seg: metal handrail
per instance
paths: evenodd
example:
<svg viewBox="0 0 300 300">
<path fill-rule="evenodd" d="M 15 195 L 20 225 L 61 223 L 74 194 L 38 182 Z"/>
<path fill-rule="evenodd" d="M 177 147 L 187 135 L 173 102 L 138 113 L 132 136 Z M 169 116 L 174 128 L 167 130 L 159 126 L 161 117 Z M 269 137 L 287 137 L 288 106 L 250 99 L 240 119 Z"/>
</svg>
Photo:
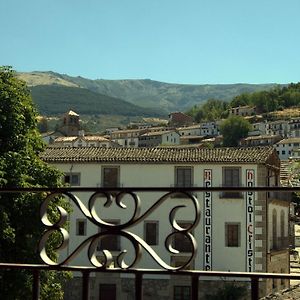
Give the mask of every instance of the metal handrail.
<svg viewBox="0 0 300 300">
<path fill-rule="evenodd" d="M 198 286 L 200 277 L 223 277 L 248 278 L 251 283 L 251 299 L 259 299 L 259 280 L 269 278 L 293 279 L 300 280 L 300 275 L 275 273 L 235 272 L 213 271 L 207 271 L 180 269 L 150 269 L 136 268 L 122 269 L 117 267 L 113 268 L 103 268 L 80 266 L 72 266 L 65 264 L 52 265 L 36 264 L 25 264 L 5 263 L 0 263 L 0 269 L 10 269 L 31 270 L 33 274 L 33 299 L 39 299 L 39 283 L 40 277 L 39 273 L 43 270 L 48 271 L 52 270 L 57 271 L 78 271 L 82 273 L 82 299 L 88 299 L 89 295 L 89 277 L 91 273 L 104 272 L 108 273 L 131 274 L 135 274 L 135 287 L 136 299 L 142 299 L 142 282 L 144 274 L 191 276 L 192 280 L 192 300 L 198 299 Z M 223 191 L 244 192 L 271 192 L 278 191 L 282 193 L 300 192 L 300 187 L 240 187 L 160 187 L 118 187 L 114 188 L 76 187 L 65 187 L 59 188 L 55 187 L 39 188 L 0 188 L 0 194 L 11 193 L 23 193 L 28 192 L 32 193 L 48 192 L 57 194 L 58 193 L 69 195 L 74 192 L 79 192 L 108 193 L 114 191 L 122 193 L 145 192 L 150 192 L 185 193 L 193 200 L 193 192 L 219 192 Z M 195 220 L 190 229 L 197 225 L 197 221 Z M 196 209 L 198 209 L 197 204 L 194 203 Z M 160 199 L 164 200 L 164 196 Z M 194 256 L 194 249 L 192 251 Z"/>
</svg>

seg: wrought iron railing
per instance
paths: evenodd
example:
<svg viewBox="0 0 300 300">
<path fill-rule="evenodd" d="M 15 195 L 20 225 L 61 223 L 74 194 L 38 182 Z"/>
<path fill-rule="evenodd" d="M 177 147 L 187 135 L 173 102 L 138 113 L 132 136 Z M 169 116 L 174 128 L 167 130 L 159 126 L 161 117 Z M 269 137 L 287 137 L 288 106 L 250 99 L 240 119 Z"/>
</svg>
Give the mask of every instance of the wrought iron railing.
<svg viewBox="0 0 300 300">
<path fill-rule="evenodd" d="M 204 277 L 248 278 L 251 285 L 251 299 L 259 299 L 259 279 L 300 279 L 300 275 L 245 272 L 228 272 L 189 270 L 189 267 L 193 262 L 197 253 L 197 243 L 193 232 L 200 220 L 200 205 L 198 199 L 194 196 L 194 192 L 206 194 L 208 192 L 244 192 L 245 195 L 263 191 L 268 192 L 279 191 L 284 193 L 299 192 L 300 188 L 258 187 L 233 187 L 227 188 L 223 187 L 165 188 L 143 188 L 139 187 L 117 188 L 81 188 L 76 188 L 5 188 L 0 189 L 0 194 L 11 193 L 38 193 L 43 192 L 47 195 L 40 208 L 41 220 L 46 229 L 40 241 L 39 248 L 39 253 L 44 264 L 19 264 L 0 262 L 0 269 L 8 269 L 30 270 L 33 274 L 33 299 L 39 299 L 40 272 L 44 270 L 49 271 L 77 271 L 82 273 L 82 299 L 89 299 L 89 280 L 91 273 L 103 272 L 110 273 L 135 274 L 135 299 L 142 299 L 143 292 L 142 288 L 143 276 L 147 274 L 164 275 L 191 276 L 191 299 L 198 299 L 199 289 L 199 278 Z M 173 266 L 165 261 L 140 237 L 130 231 L 131 227 L 143 221 L 165 202 L 173 200 L 173 194 L 184 194 L 188 199 L 174 206 L 169 213 L 169 219 L 172 231 L 165 239 L 165 246 L 171 255 L 178 254 L 174 240 L 175 235 L 182 234 L 190 244 L 190 250 L 184 262 L 179 266 Z M 47 214 L 48 204 L 59 195 L 66 197 L 82 212 L 86 219 L 103 229 L 82 241 L 78 247 L 58 262 L 51 259 L 48 255 L 46 249 L 47 240 L 54 231 L 59 231 L 64 240 L 57 250 L 65 248 L 69 241 L 69 233 L 63 227 L 68 218 L 68 214 L 62 207 L 58 207 L 60 216 L 57 221 L 51 222 Z M 117 224 L 111 224 L 103 220 L 98 214 L 96 208 L 97 199 L 101 197 L 106 199 L 104 206 L 110 206 L 114 200 L 118 208 L 127 209 L 123 201 L 125 196 L 130 198 L 133 203 L 133 211 L 130 219 L 123 223 Z M 125 263 L 126 250 L 121 250 L 114 262 L 115 267 L 111 268 L 113 257 L 112 252 L 108 249 L 102 250 L 102 260 L 98 260 L 99 242 L 108 235 L 113 236 L 120 236 L 127 239 L 132 245 L 134 250 L 134 259 L 130 264 Z M 186 206 L 188 200 L 194 211 L 194 215 L 188 226 L 181 227 L 180 222 L 176 222 L 176 213 Z M 142 202 L 137 193 L 150 193 L 154 193 L 159 196 L 150 207 L 141 213 Z M 139 267 L 138 263 L 143 255 L 143 251 L 147 252 L 161 269 L 147 269 Z M 86 247 L 88 248 L 87 255 L 91 266 L 73 266 L 71 261 Z M 77 193 L 88 192 L 92 194 L 85 203 L 78 198 Z"/>
</svg>

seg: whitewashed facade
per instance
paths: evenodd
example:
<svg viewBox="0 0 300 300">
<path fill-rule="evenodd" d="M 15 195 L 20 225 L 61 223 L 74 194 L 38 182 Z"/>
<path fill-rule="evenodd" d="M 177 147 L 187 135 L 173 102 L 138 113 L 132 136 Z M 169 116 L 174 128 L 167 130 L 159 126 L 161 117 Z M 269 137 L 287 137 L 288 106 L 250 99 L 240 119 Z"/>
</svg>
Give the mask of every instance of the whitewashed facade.
<svg viewBox="0 0 300 300">
<path fill-rule="evenodd" d="M 114 178 L 115 186 L 128 187 L 178 187 L 183 186 L 194 187 L 247 186 L 274 186 L 279 184 L 279 176 L 280 162 L 274 149 L 270 147 L 256 148 L 185 149 L 172 148 L 140 149 L 98 149 L 92 152 L 84 148 L 70 149 L 47 148 L 42 158 L 64 172 L 73 186 L 92 187 L 108 186 L 107 183 Z M 289 201 L 284 200 L 274 193 L 228 192 L 194 192 L 200 204 L 201 215 L 199 225 L 192 231 L 198 244 L 198 252 L 191 268 L 204 270 L 289 273 L 289 250 L 284 242 L 288 236 L 289 217 Z M 145 240 L 147 222 L 154 223 L 156 241 L 152 247 L 167 264 L 177 264 L 187 259 L 189 253 L 184 251 L 176 255 L 168 253 L 164 247 L 165 237 L 173 231 L 169 221 L 169 212 L 176 206 L 185 204 L 185 208 L 180 209 L 176 215 L 178 222 L 188 223 L 194 220 L 195 211 L 189 199 L 176 196 L 170 198 L 144 221 L 129 229 Z M 70 241 L 69 252 L 89 236 L 97 232 L 98 228 L 86 221 L 79 210 L 75 208 L 70 218 Z M 99 199 L 98 213 L 108 222 L 124 223 L 131 217 L 134 207 L 128 195 L 124 201 L 128 207 L 123 210 L 114 203 L 108 208 L 103 208 L 104 199 Z M 119 299 L 130 299 L 130 291 L 124 288 L 130 278 L 118 275 L 109 281 L 114 282 Z M 158 200 L 162 193 L 144 192 L 140 194 L 142 211 L 146 210 Z M 173 297 L 174 287 L 179 281 L 163 277 L 159 283 L 166 282 L 165 288 L 168 292 L 166 298 L 162 297 L 164 290 L 156 289 L 158 299 L 168 299 Z M 288 286 L 287 281 L 283 283 L 268 281 L 261 284 L 263 294 Z M 145 268 L 157 268 L 158 266 L 150 256 L 144 255 L 139 266 Z M 95 298 L 99 297 L 99 285 L 104 279 L 98 275 L 93 279 L 95 288 L 92 294 Z M 132 247 L 127 240 L 121 238 L 119 249 L 129 249 L 129 255 L 132 259 Z M 82 253 L 75 264 L 84 265 L 89 264 L 86 253 Z M 79 198 L 87 205 L 87 194 L 78 193 Z M 78 235 L 78 223 L 84 221 L 82 232 Z M 213 282 L 206 278 L 203 286 L 213 286 Z M 189 284 L 185 279 L 180 279 L 182 284 Z M 73 181 L 69 179 L 73 176 L 77 178 Z M 106 177 L 107 172 L 114 176 Z M 115 251 L 116 255 L 121 251 Z"/>
<path fill-rule="evenodd" d="M 287 138 L 280 141 L 274 145 L 275 148 L 281 160 L 286 160 L 293 156 L 293 152 L 294 148 L 296 150 L 300 148 L 300 137 L 296 137 L 294 138 Z"/>
</svg>

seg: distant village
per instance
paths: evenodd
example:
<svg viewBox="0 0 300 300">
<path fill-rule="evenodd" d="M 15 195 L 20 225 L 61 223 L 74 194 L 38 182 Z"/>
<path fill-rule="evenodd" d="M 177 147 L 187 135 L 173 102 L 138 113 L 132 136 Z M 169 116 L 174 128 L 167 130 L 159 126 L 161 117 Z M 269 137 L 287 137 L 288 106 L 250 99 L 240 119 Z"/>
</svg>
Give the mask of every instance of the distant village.
<svg viewBox="0 0 300 300">
<path fill-rule="evenodd" d="M 154 118 L 143 118 L 143 122 L 129 123 L 126 128 L 111 127 L 106 129 L 103 135 L 86 134 L 81 128 L 80 115 L 71 110 L 63 115 L 60 125 L 56 131 L 42 134 L 44 141 L 51 146 L 64 147 L 126 147 L 130 148 L 167 146 L 192 148 L 193 147 L 220 147 L 222 144 L 222 137 L 220 134 L 220 125 L 223 120 L 195 124 L 192 117 L 182 112 L 174 112 L 169 114 L 169 120 Z M 255 115 L 255 107 L 245 106 L 230 108 L 229 115 L 234 115 L 241 116 L 250 121 L 252 125 L 252 130 L 248 132 L 248 136 L 239 141 L 240 147 L 273 146 L 276 150 L 281 160 L 300 157 L 300 117 L 294 118 L 287 120 L 266 121 L 260 116 Z"/>
</svg>

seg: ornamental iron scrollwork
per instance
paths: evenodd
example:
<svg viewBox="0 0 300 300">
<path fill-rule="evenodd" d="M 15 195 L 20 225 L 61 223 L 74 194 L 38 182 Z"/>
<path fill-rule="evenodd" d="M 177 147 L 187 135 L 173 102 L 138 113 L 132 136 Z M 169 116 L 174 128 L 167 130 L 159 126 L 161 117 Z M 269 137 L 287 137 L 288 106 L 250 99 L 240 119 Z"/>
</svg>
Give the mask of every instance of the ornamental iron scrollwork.
<svg viewBox="0 0 300 300">
<path fill-rule="evenodd" d="M 102 239 L 108 236 L 119 236 L 129 240 L 134 249 L 134 256 L 133 261 L 129 264 L 125 263 L 126 249 L 120 250 L 116 258 L 114 268 L 119 269 L 128 269 L 136 267 L 141 259 L 143 251 L 146 251 L 159 266 L 166 270 L 172 271 L 185 269 L 189 266 L 196 256 L 197 252 L 197 243 L 192 233 L 194 229 L 200 221 L 200 208 L 197 198 L 191 193 L 183 191 L 171 191 L 166 193 L 162 196 L 149 208 L 143 213 L 141 213 L 141 201 L 139 196 L 132 191 L 110 192 L 105 191 L 101 192 L 97 191 L 92 194 L 89 198 L 87 208 L 78 197 L 72 193 L 67 191 L 62 193 L 54 192 L 48 195 L 43 202 L 40 209 L 41 222 L 45 225 L 46 229 L 39 243 L 39 251 L 41 259 L 48 265 L 68 265 L 82 252 L 84 248 L 88 247 L 87 254 L 89 261 L 95 268 L 106 269 L 111 268 L 113 260 L 113 255 L 111 251 L 107 249 L 100 250 L 102 259 L 99 261 L 99 253 L 98 246 Z M 190 244 L 190 252 L 185 254 L 186 262 L 179 266 L 172 266 L 164 261 L 155 250 L 140 237 L 128 229 L 142 222 L 156 210 L 165 202 L 180 194 L 185 196 L 193 205 L 195 217 L 187 227 L 181 227 L 176 220 L 176 214 L 180 209 L 188 207 L 186 204 L 186 199 L 176 206 L 172 208 L 169 214 L 169 221 L 172 229 L 165 239 L 165 247 L 170 254 L 180 254 L 180 251 L 174 247 L 174 237 L 179 234 L 183 235 Z M 50 203 L 57 197 L 68 197 L 77 207 L 86 219 L 101 229 L 101 231 L 88 237 L 83 241 L 65 258 L 60 263 L 49 257 L 46 246 L 50 236 L 55 232 L 59 232 L 61 236 L 62 242 L 55 250 L 60 251 L 64 249 L 68 246 L 70 237 L 68 232 L 64 227 L 68 219 L 68 214 L 66 210 L 60 206 L 56 206 L 59 214 L 58 220 L 51 222 L 47 211 Z M 135 205 L 131 216 L 128 221 L 121 224 L 114 224 L 104 221 L 98 214 L 96 208 L 97 199 L 105 197 L 106 200 L 103 206 L 107 208 L 111 206 L 114 201 L 119 208 L 124 209 L 128 209 L 123 200 L 128 194 Z"/>
</svg>

